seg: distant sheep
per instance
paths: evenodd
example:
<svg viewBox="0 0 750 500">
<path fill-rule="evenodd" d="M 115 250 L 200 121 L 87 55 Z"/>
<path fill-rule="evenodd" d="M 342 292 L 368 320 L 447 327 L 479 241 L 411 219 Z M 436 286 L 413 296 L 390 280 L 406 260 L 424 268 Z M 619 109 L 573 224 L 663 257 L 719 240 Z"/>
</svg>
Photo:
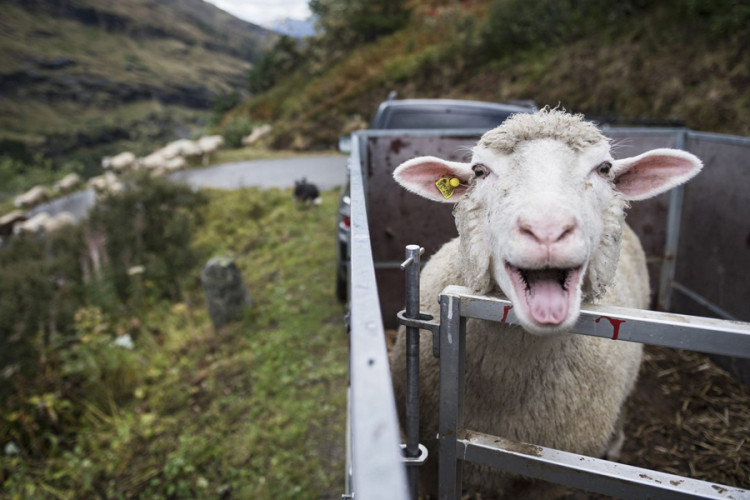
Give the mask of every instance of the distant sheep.
<svg viewBox="0 0 750 500">
<path fill-rule="evenodd" d="M 46 212 L 40 212 L 24 222 L 17 224 L 14 228 L 14 234 L 33 234 L 42 233 L 51 234 L 67 226 L 73 225 L 75 221 L 74 217 L 68 212 L 61 212 L 55 216 L 51 216 Z"/>
<path fill-rule="evenodd" d="M 474 320 L 467 321 L 466 356 L 465 426 L 471 430 L 591 456 L 616 459 L 623 443 L 622 406 L 635 384 L 643 351 L 641 344 L 567 334 L 578 318 L 582 302 L 644 308 L 649 304 L 649 285 L 644 252 L 636 235 L 623 221 L 629 201 L 650 198 L 688 180 L 698 173 L 703 165 L 693 154 L 660 148 L 631 158 L 613 160 L 608 139 L 579 115 L 546 109 L 533 114 L 517 114 L 481 137 L 468 164 L 424 156 L 405 162 L 394 171 L 394 178 L 408 190 L 435 201 L 453 203 L 459 237 L 444 245 L 426 264 L 421 275 L 421 311 L 440 317 L 436 298 L 447 285 L 461 285 L 478 294 L 500 294 L 509 298 L 522 327 Z M 431 457 L 422 469 L 423 482 L 433 495 L 437 484 L 438 382 L 439 366 L 432 354 L 431 333 L 421 332 L 420 441 L 428 446 Z M 525 482 L 524 498 L 538 498 L 550 492 L 534 492 L 527 481 L 466 463 L 463 469 L 463 486 L 486 497 L 518 498 Z M 395 389 L 400 402 L 405 392 L 405 332 L 401 328 L 391 360 Z"/>
<path fill-rule="evenodd" d="M 179 139 L 168 144 L 163 150 L 163 156 L 167 159 L 171 159 L 178 156 L 188 159 L 200 157 L 203 153 L 201 148 L 196 141 L 185 139 Z"/>
<path fill-rule="evenodd" d="M 165 162 L 163 168 L 166 173 L 176 172 L 187 168 L 187 162 L 184 157 L 179 156 L 168 160 Z"/>
<path fill-rule="evenodd" d="M 203 165 L 207 165 L 209 163 L 210 159 L 224 144 L 224 138 L 220 135 L 212 135 L 210 136 L 203 136 L 198 141 L 198 145 L 202 151 L 202 161 Z"/>
<path fill-rule="evenodd" d="M 162 150 L 158 150 L 138 160 L 138 165 L 149 170 L 163 169 L 165 167 L 167 160 L 163 154 Z"/>
<path fill-rule="evenodd" d="M 50 199 L 50 190 L 44 186 L 35 186 L 25 193 L 16 197 L 13 204 L 17 207 L 29 208 L 37 205 Z"/>
<path fill-rule="evenodd" d="M 52 218 L 47 212 L 40 212 L 27 220 L 15 226 L 13 230 L 15 234 L 34 234 L 43 231 L 46 224 L 50 222 Z"/>
<path fill-rule="evenodd" d="M 135 167 L 136 163 L 136 157 L 134 153 L 130 152 L 123 152 L 112 157 L 105 157 L 102 161 L 102 167 L 106 169 L 110 169 L 117 173 L 125 173 Z"/>
<path fill-rule="evenodd" d="M 270 124 L 265 124 L 258 127 L 255 127 L 250 134 L 242 139 L 242 144 L 246 146 L 250 146 L 258 141 L 264 136 L 271 132 L 272 128 Z"/>
<path fill-rule="evenodd" d="M 66 227 L 71 226 L 75 224 L 75 219 L 71 213 L 67 212 L 60 212 L 55 216 L 48 219 L 44 224 L 43 228 L 46 233 L 52 233 L 60 230 Z"/>
<path fill-rule="evenodd" d="M 54 191 L 62 193 L 67 193 L 72 191 L 79 187 L 82 183 L 80 176 L 74 173 L 71 173 L 62 178 L 62 179 L 54 184 L 53 189 Z"/>
<path fill-rule="evenodd" d="M 88 181 L 89 186 L 93 188 L 100 199 L 104 197 L 122 192 L 124 188 L 123 183 L 111 172 L 109 171 L 104 174 L 99 176 L 93 177 Z"/>
</svg>

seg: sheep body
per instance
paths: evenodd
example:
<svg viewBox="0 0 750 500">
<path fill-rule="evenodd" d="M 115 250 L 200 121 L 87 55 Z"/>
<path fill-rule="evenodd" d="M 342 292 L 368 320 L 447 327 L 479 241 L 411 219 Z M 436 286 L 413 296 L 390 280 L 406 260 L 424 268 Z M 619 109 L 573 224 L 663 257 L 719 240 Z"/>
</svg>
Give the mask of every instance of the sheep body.
<svg viewBox="0 0 750 500">
<path fill-rule="evenodd" d="M 127 172 L 135 166 L 136 162 L 136 157 L 134 153 L 128 151 L 122 152 L 112 157 L 105 157 L 102 161 L 102 167 L 106 169 L 110 169 L 118 173 Z"/>
<path fill-rule="evenodd" d="M 82 183 L 80 176 L 75 173 L 70 173 L 54 184 L 53 189 L 57 192 L 65 193 L 70 192 L 79 187 Z"/>
<path fill-rule="evenodd" d="M 454 211 L 459 237 L 444 245 L 427 263 L 421 274 L 420 310 L 439 318 L 438 296 L 447 285 L 461 285 L 474 294 L 502 294 L 511 300 L 520 326 L 476 320 L 467 320 L 464 417 L 466 429 L 591 456 L 617 458 L 623 441 L 621 409 L 635 383 L 641 359 L 642 345 L 568 333 L 578 318 L 581 303 L 597 303 L 636 308 L 648 307 L 649 285 L 644 252 L 635 233 L 623 222 L 628 201 L 652 197 L 694 176 L 702 168 L 699 160 L 688 153 L 663 149 L 616 161 L 611 157 L 608 139 L 580 116 L 546 108 L 535 114 L 515 115 L 480 139 L 469 163 L 451 162 L 428 156 L 407 161 L 396 169 L 393 176 L 405 188 L 435 201 L 456 203 Z M 437 456 L 439 363 L 432 355 L 431 334 L 422 331 L 420 350 L 420 441 L 427 446 L 432 457 L 422 471 L 425 486 L 431 494 L 437 486 Z M 541 498 L 550 494 L 549 487 L 465 463 L 463 485 L 484 498 Z M 405 397 L 405 333 L 402 327 L 390 359 L 395 391 L 399 402 Z M 448 193 L 441 181 L 459 180 Z"/>
<path fill-rule="evenodd" d="M 519 326 L 473 320 L 468 320 L 466 341 L 466 368 L 464 412 L 466 428 L 515 440 L 597 457 L 618 458 L 621 429 L 617 427 L 622 405 L 635 384 L 641 359 L 642 345 L 636 343 L 616 342 L 589 336 L 540 337 L 528 334 Z M 436 495 L 438 449 L 436 439 L 439 422 L 439 360 L 432 355 L 432 334 L 428 331 L 420 331 L 420 439 L 428 448 L 431 459 L 423 468 L 423 483 L 429 492 Z M 642 309 L 648 306 L 649 284 L 644 254 L 636 235 L 626 226 L 615 281 L 598 302 Z M 436 298 L 449 285 L 471 286 L 462 276 L 468 276 L 458 237 L 443 246 L 426 264 L 421 274 L 420 310 L 439 318 L 441 313 Z M 466 463 L 462 480 L 465 487 L 482 491 L 484 499 L 501 492 L 510 498 L 521 496 L 516 478 L 496 473 L 488 474 L 486 468 Z M 397 402 L 405 400 L 405 331 L 400 329 L 391 357 L 391 366 Z M 400 420 L 405 421 L 404 406 L 399 405 Z"/>
<path fill-rule="evenodd" d="M 50 192 L 48 188 L 44 186 L 34 186 L 26 192 L 16 197 L 13 204 L 17 207 L 30 208 L 50 199 Z"/>
</svg>

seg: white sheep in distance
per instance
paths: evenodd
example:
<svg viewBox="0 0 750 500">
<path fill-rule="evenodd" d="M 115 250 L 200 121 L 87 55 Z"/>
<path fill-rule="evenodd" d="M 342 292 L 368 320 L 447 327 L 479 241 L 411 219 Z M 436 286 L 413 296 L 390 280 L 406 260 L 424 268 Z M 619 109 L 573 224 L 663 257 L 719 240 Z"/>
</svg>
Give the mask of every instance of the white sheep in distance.
<svg viewBox="0 0 750 500">
<path fill-rule="evenodd" d="M 50 190 L 44 186 L 35 186 L 26 192 L 16 197 L 13 204 L 17 207 L 30 208 L 50 199 Z"/>
<path fill-rule="evenodd" d="M 104 157 L 102 160 L 102 167 L 106 169 L 110 169 L 117 173 L 123 173 L 132 169 L 136 164 L 136 157 L 134 153 L 125 151 L 112 157 Z"/>
<path fill-rule="evenodd" d="M 470 163 L 447 161 L 433 157 L 420 157 L 403 163 L 394 172 L 395 179 L 408 190 L 435 201 L 455 203 L 454 213 L 459 236 L 446 244 L 426 263 L 421 275 L 420 309 L 439 318 L 438 294 L 448 285 L 461 285 L 478 294 L 501 294 L 510 299 L 522 327 L 468 319 L 466 341 L 466 382 L 464 412 L 466 429 L 591 456 L 617 459 L 622 443 L 622 406 L 635 384 L 642 355 L 642 344 L 568 334 L 579 315 L 581 302 L 647 308 L 649 300 L 649 285 L 644 253 L 636 234 L 623 222 L 628 201 L 650 198 L 692 178 L 703 166 L 698 158 L 680 150 L 658 149 L 630 158 L 613 160 L 608 139 L 592 124 L 564 111 L 545 109 L 533 114 L 517 114 L 484 135 L 473 149 Z M 439 364 L 432 354 L 432 335 L 422 330 L 420 350 L 420 442 L 427 444 L 431 458 L 422 469 L 423 483 L 433 494 L 437 484 L 437 453 Z M 463 487 L 482 493 L 482 498 L 537 498 L 551 493 L 546 486 L 467 463 L 463 467 Z M 405 389 L 405 331 L 401 328 L 392 354 L 391 367 L 402 420 Z M 445 195 L 435 184 L 442 179 Z"/>
<path fill-rule="evenodd" d="M 112 171 L 108 171 L 102 175 L 89 178 L 88 185 L 94 189 L 98 200 L 103 199 L 110 195 L 115 195 L 120 193 L 123 191 L 124 187 L 122 183 Z"/>
<path fill-rule="evenodd" d="M 70 173 L 54 184 L 53 189 L 57 192 L 63 193 L 67 193 L 72 191 L 79 187 L 82 183 L 80 176 L 75 173 Z"/>
<path fill-rule="evenodd" d="M 216 153 L 224 144 L 224 138 L 220 135 L 202 136 L 197 142 L 202 151 L 202 162 L 204 166 L 208 164 L 210 157 Z"/>
</svg>

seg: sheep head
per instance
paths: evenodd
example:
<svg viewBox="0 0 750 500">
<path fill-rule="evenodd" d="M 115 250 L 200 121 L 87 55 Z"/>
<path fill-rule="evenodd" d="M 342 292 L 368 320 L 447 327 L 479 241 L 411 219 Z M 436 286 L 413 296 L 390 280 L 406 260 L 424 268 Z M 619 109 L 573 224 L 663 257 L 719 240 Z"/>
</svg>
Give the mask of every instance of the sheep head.
<svg viewBox="0 0 750 500">
<path fill-rule="evenodd" d="M 463 280 L 477 293 L 487 293 L 498 287 L 513 303 L 516 314 L 526 331 L 542 335 L 568 331 L 578 319 L 582 300 L 592 300 L 601 295 L 614 278 L 620 250 L 625 211 L 629 201 L 645 199 L 666 191 L 688 180 L 700 171 L 702 164 L 694 155 L 679 150 L 656 149 L 635 157 L 613 160 L 609 140 L 581 116 L 557 110 L 544 109 L 534 114 L 517 114 L 484 135 L 473 149 L 471 161 L 467 163 L 448 161 L 433 157 L 421 157 L 405 162 L 394 171 L 394 179 L 408 190 L 432 200 L 453 203 L 466 275 Z"/>
</svg>

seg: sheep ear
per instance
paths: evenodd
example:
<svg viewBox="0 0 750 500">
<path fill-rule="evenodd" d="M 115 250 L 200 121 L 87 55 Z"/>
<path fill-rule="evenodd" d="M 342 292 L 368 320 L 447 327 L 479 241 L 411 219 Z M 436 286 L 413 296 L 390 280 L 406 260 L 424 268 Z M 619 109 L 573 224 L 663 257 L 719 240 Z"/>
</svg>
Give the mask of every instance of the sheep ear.
<svg viewBox="0 0 750 500">
<path fill-rule="evenodd" d="M 634 157 L 613 161 L 613 168 L 616 188 L 629 200 L 643 200 L 665 192 L 687 181 L 699 173 L 702 167 L 702 162 L 695 156 L 684 151 L 671 149 L 656 149 Z"/>
<path fill-rule="evenodd" d="M 450 203 L 454 203 L 458 201 L 468 188 L 468 181 L 474 174 L 469 164 L 444 160 L 435 157 L 427 156 L 413 159 L 405 162 L 395 169 L 393 175 L 395 180 L 409 191 L 434 201 Z M 452 179 L 457 178 L 460 183 L 457 187 L 450 186 L 441 190 L 437 183 L 442 179 Z"/>
</svg>

